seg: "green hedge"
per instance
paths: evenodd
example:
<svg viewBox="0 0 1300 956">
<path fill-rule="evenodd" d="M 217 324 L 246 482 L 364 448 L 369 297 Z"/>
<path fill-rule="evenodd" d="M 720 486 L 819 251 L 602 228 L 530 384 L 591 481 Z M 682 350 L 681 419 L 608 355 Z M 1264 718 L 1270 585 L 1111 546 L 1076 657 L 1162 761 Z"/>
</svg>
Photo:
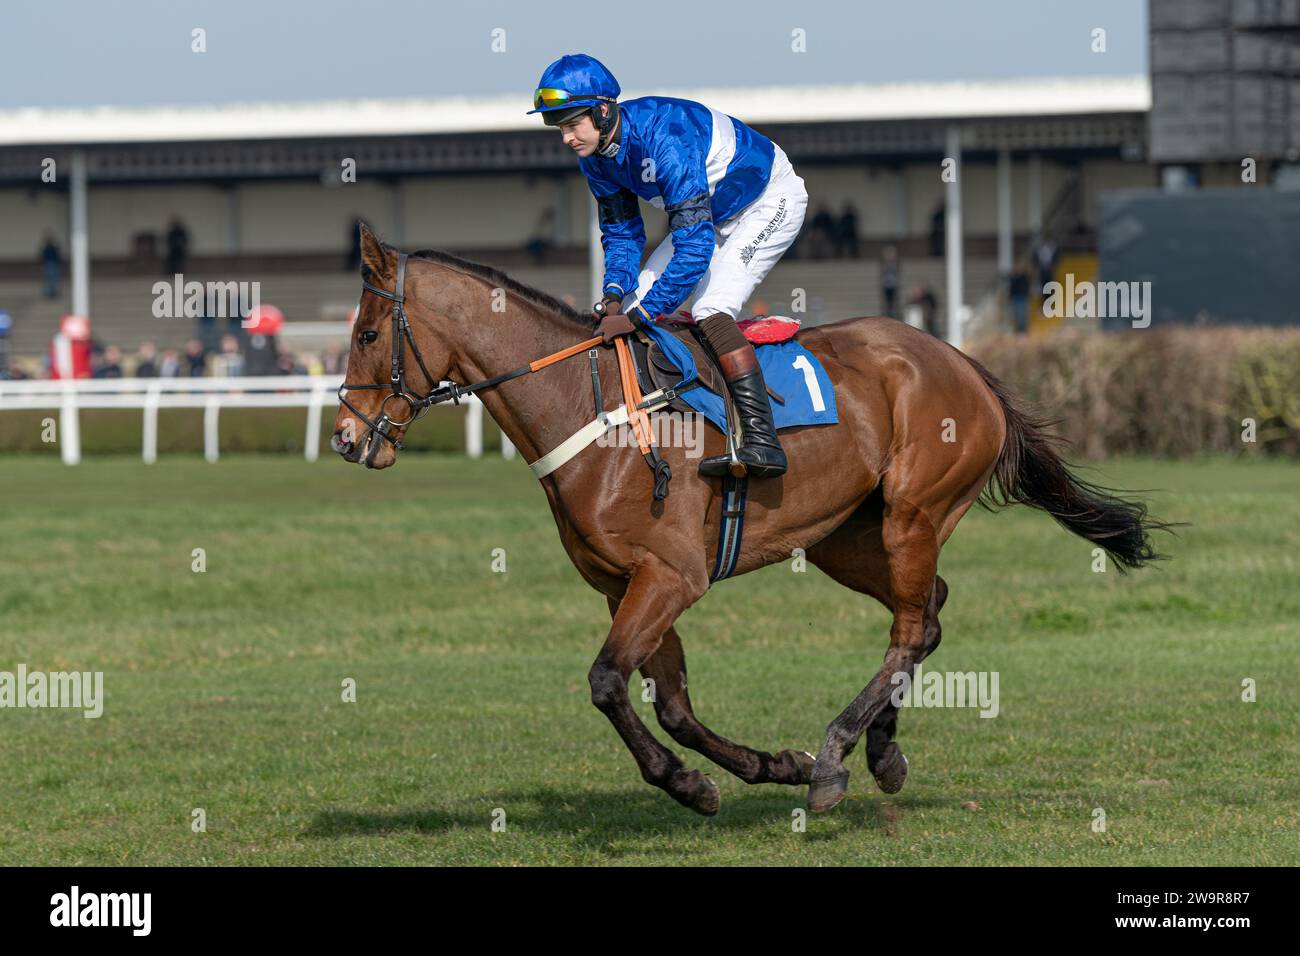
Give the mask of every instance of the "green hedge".
<svg viewBox="0 0 1300 956">
<path fill-rule="evenodd" d="M 1056 432 L 1071 442 L 1075 456 L 1093 458 L 1136 453 L 1175 458 L 1210 453 L 1297 455 L 1300 451 L 1300 329 L 1187 328 L 1154 331 L 1140 330 L 1110 334 L 1065 331 L 1049 335 L 988 340 L 972 351 L 979 360 L 1048 418 L 1061 420 Z M 1245 419 L 1255 421 L 1255 443 L 1243 441 Z"/>
</svg>

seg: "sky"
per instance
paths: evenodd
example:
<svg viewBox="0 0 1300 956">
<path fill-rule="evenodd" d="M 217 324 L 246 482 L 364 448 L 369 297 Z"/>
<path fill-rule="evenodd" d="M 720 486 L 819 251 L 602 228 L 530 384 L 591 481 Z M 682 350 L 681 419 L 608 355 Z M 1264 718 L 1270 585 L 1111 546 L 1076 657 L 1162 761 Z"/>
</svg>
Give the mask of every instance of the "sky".
<svg viewBox="0 0 1300 956">
<path fill-rule="evenodd" d="M 1148 71 L 1147 0 L 683 0 L 593 2 L 589 0 L 172 0 L 0 0 L 0 109 L 108 105 L 118 106 L 506 94 L 518 93 L 526 105 L 545 65 L 565 53 L 585 52 L 603 60 L 629 94 L 706 87 L 935 81 L 1036 76 L 1135 75 Z M 192 52 L 194 29 L 206 31 L 206 53 Z M 1093 51 L 1095 29 L 1105 30 L 1105 52 Z"/>
</svg>

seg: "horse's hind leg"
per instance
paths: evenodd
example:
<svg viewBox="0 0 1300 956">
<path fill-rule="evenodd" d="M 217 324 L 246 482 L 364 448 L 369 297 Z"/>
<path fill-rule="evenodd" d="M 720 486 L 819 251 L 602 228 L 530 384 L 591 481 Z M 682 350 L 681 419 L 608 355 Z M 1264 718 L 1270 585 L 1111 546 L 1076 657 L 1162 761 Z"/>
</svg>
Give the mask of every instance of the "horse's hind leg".
<svg viewBox="0 0 1300 956">
<path fill-rule="evenodd" d="M 847 588 L 874 598 L 892 612 L 893 601 L 890 589 L 888 556 L 882 539 L 883 499 L 877 494 L 868 498 L 850 520 L 808 552 L 808 558 L 826 574 Z M 894 741 L 897 728 L 898 709 L 891 701 L 874 720 L 867 732 L 867 763 L 878 785 L 885 793 L 896 793 L 902 788 L 907 772 L 907 760 Z M 938 645 L 941 633 L 937 615 L 947 597 L 947 584 L 936 576 L 935 588 L 927 605 L 924 626 L 925 640 L 922 657 L 928 656 Z"/>
<path fill-rule="evenodd" d="M 894 741 L 897 727 L 898 706 L 890 702 L 867 730 L 867 753 L 868 765 L 879 788 L 888 795 L 900 791 L 906 779 L 908 764 L 905 756 Z M 946 600 L 948 588 L 942 577 L 936 575 L 934 590 L 927 606 L 924 622 L 924 642 L 920 659 L 924 660 L 936 649 L 941 639 L 941 626 L 938 619 L 938 614 Z"/>
<path fill-rule="evenodd" d="M 694 713 L 687 690 L 686 669 L 681 639 L 673 626 L 665 632 L 660 648 L 639 668 L 642 676 L 652 681 L 653 700 L 659 723 L 676 742 L 698 752 L 747 783 L 777 783 L 799 785 L 808 783 L 814 762 L 812 755 L 802 751 L 785 750 L 775 755 L 745 747 L 715 733 L 700 722 Z M 611 613 L 617 610 L 618 604 L 610 598 Z"/>
<path fill-rule="evenodd" d="M 828 726 L 826 739 L 818 755 L 809 791 L 808 806 L 818 813 L 836 805 L 847 791 L 848 773 L 842 765 L 863 734 L 892 706 L 891 695 L 896 686 L 892 676 L 902 672 L 911 676 L 925 652 L 927 611 L 938 592 L 935 582 L 940 539 L 927 514 L 901 497 L 891 500 L 882 517 L 880 537 L 888 580 L 887 600 L 894 618 L 883 666 L 849 706 Z M 881 729 L 879 761 L 887 761 L 872 768 L 886 775 L 886 783 L 892 784 L 897 774 L 889 738 L 892 727 L 887 715 Z M 872 587 L 879 589 L 879 582 L 872 582 Z"/>
</svg>

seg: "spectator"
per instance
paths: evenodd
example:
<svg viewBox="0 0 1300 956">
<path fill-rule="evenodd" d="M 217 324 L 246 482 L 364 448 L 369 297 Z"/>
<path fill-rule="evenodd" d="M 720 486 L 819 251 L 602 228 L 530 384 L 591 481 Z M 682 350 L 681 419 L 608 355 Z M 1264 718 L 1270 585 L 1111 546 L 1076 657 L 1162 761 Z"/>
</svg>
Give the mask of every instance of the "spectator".
<svg viewBox="0 0 1300 956">
<path fill-rule="evenodd" d="M 945 228 L 946 222 L 946 213 L 944 205 L 941 201 L 935 208 L 931 215 L 930 244 L 930 253 L 933 258 L 944 257 L 946 244 Z"/>
<path fill-rule="evenodd" d="M 897 251 L 893 245 L 883 247 L 881 255 L 880 278 L 882 298 L 884 305 L 884 313 L 891 318 L 898 318 L 897 299 L 899 280 L 899 267 Z"/>
<path fill-rule="evenodd" d="M 805 248 L 810 226 L 809 220 L 806 217 L 794 239 L 784 255 L 783 259 L 794 259 L 805 258 L 807 254 Z"/>
<path fill-rule="evenodd" d="M 278 341 L 275 335 L 253 334 L 248 337 L 244 354 L 242 374 L 253 376 L 267 376 L 280 374 Z"/>
<path fill-rule="evenodd" d="M 185 357 L 188 377 L 203 377 L 206 373 L 207 353 L 202 342 L 198 339 L 192 338 L 185 345 Z"/>
<path fill-rule="evenodd" d="M 834 225 L 833 234 L 834 253 L 836 257 L 859 257 L 859 243 L 857 219 L 856 211 L 850 202 L 846 201 L 840 216 Z"/>
<path fill-rule="evenodd" d="M 159 377 L 164 378 L 175 378 L 180 376 L 181 367 L 178 352 L 174 349 L 168 349 L 163 352 L 161 361 L 158 372 Z"/>
<path fill-rule="evenodd" d="M 555 211 L 554 207 L 548 207 L 540 216 L 533 236 L 527 241 L 526 248 L 536 265 L 541 266 L 554 243 L 555 223 Z"/>
<path fill-rule="evenodd" d="M 166 236 L 167 253 L 165 274 L 170 276 L 179 273 L 183 273 L 188 253 L 189 235 L 184 226 L 178 218 L 173 218 Z"/>
<path fill-rule="evenodd" d="M 134 374 L 138 378 L 149 378 L 158 377 L 157 353 L 155 344 L 151 341 L 146 341 L 141 344 L 138 352 Z"/>
<path fill-rule="evenodd" d="M 927 284 L 919 283 L 913 286 L 911 295 L 907 304 L 919 306 L 921 310 L 922 329 L 936 338 L 943 338 L 943 331 L 938 314 L 937 299 L 933 292 Z"/>
<path fill-rule="evenodd" d="M 1027 325 L 1029 286 L 1029 276 L 1022 267 L 1017 267 L 1010 276 L 1008 284 L 1008 295 L 1015 332 L 1020 335 L 1027 334 Z"/>
<path fill-rule="evenodd" d="M 60 322 L 58 332 L 52 337 L 46 364 L 49 376 L 54 379 L 75 379 L 90 378 L 97 363 L 89 321 L 85 316 L 65 315 Z"/>
<path fill-rule="evenodd" d="M 59 294 L 62 265 L 61 251 L 52 233 L 47 231 L 40 253 L 44 286 L 43 293 L 45 298 L 57 298 Z"/>
<path fill-rule="evenodd" d="M 118 347 L 110 345 L 104 349 L 100 361 L 91 376 L 98 379 L 119 378 L 123 377 L 123 371 L 121 365 L 121 352 Z"/>
<path fill-rule="evenodd" d="M 830 210 L 825 204 L 821 204 L 812 219 L 810 229 L 810 245 L 809 252 L 812 259 L 825 259 L 832 253 L 834 242 L 834 222 Z"/>
<path fill-rule="evenodd" d="M 218 377 L 239 377 L 243 372 L 244 360 L 237 337 L 230 334 L 222 335 L 220 352 L 213 359 L 213 374 Z"/>
<path fill-rule="evenodd" d="M 1043 287 L 1054 280 L 1054 275 L 1057 259 L 1057 248 L 1055 242 L 1050 239 L 1045 239 L 1034 249 L 1034 258 L 1038 273 L 1040 293 Z"/>
</svg>

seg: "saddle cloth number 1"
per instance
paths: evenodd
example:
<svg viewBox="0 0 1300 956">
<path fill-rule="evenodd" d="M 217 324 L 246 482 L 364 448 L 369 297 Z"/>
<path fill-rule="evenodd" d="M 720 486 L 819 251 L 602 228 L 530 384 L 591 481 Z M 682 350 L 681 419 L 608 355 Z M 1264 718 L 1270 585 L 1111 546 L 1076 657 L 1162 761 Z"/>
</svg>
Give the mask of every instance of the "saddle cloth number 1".
<svg viewBox="0 0 1300 956">
<path fill-rule="evenodd" d="M 826 411 L 826 406 L 815 371 L 805 355 L 800 355 L 792 362 L 792 367 L 803 372 L 804 382 L 809 391 L 814 411 L 821 412 Z"/>
</svg>

